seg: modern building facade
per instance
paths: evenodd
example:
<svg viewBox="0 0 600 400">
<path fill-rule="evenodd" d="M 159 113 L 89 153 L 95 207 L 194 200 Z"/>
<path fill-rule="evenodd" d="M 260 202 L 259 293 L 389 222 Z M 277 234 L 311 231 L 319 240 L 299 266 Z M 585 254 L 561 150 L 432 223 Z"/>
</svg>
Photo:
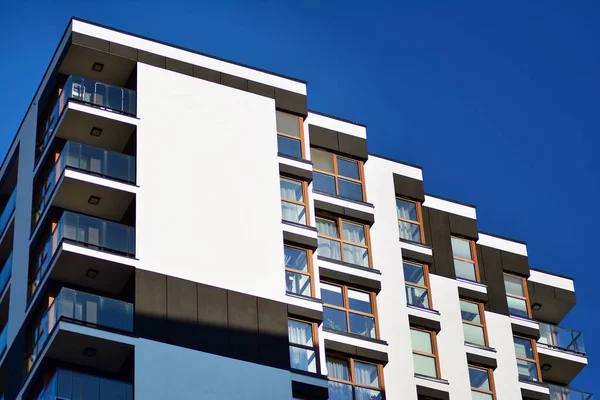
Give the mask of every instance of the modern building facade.
<svg viewBox="0 0 600 400">
<path fill-rule="evenodd" d="M 590 400 L 591 394 L 569 389 L 569 384 L 588 362 L 581 333 L 558 324 L 575 304 L 574 280 L 529 267 L 526 244 L 479 231 L 475 207 L 425 193 L 421 168 L 367 153 L 366 126 L 308 110 L 305 82 L 201 54 L 73 18 L 67 28 L 0 169 L 0 260 L 0 391 L 5 399 L 123 400 L 172 399 L 403 399 Z"/>
</svg>

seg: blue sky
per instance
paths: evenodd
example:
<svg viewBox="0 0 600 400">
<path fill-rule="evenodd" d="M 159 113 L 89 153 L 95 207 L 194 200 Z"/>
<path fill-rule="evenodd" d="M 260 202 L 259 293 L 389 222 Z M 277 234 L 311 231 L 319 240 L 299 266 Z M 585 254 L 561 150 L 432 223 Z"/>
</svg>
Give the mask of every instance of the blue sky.
<svg viewBox="0 0 600 400">
<path fill-rule="evenodd" d="M 369 152 L 424 166 L 426 192 L 478 205 L 479 229 L 528 242 L 531 266 L 575 277 L 578 305 L 563 322 L 565 326 L 583 330 L 591 363 L 571 386 L 592 392 L 596 387 L 594 377 L 600 376 L 600 350 L 596 336 L 599 312 L 594 297 L 600 270 L 593 256 L 600 222 L 598 160 L 594 155 L 599 146 L 600 54 L 597 47 L 600 36 L 600 3 L 591 1 L 551 1 L 453 2 L 384 2 L 255 0 L 247 2 L 225 1 L 78 1 L 0 0 L 0 84 L 6 94 L 0 98 L 0 154 L 6 152 L 71 15 L 309 81 L 309 108 L 368 124 Z"/>
</svg>

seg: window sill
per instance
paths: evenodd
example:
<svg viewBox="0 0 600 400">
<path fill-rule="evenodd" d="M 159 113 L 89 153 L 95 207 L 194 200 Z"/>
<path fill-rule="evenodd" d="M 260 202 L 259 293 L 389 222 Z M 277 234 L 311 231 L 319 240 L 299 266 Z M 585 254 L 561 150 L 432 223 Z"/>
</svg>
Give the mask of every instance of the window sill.
<svg viewBox="0 0 600 400">
<path fill-rule="evenodd" d="M 494 348 L 493 348 L 468 342 L 464 342 L 464 344 L 465 346 L 483 350 L 492 352 L 496 353 L 498 351 Z"/>
<path fill-rule="evenodd" d="M 372 338 L 356 334 L 343 331 L 339 331 L 323 327 L 323 331 L 326 332 L 348 337 L 351 338 L 359 339 L 374 343 L 375 343 L 387 346 L 389 343 L 385 341 L 380 339 Z"/>
<path fill-rule="evenodd" d="M 376 274 L 381 275 L 381 271 L 372 268 L 364 267 L 355 264 L 349 263 L 342 261 L 328 258 L 320 256 L 317 256 L 317 259 L 323 261 L 348 267 L 367 272 L 370 272 Z"/>
<path fill-rule="evenodd" d="M 313 189 L 313 192 L 318 194 L 321 195 L 337 199 L 364 206 L 371 208 L 375 208 L 373 204 L 348 198 L 341 196 L 321 191 Z"/>
<path fill-rule="evenodd" d="M 449 385 L 449 381 L 444 379 L 432 377 L 416 373 L 414 373 L 414 377 L 417 378 L 430 381 L 439 383 L 447 385 Z"/>
<path fill-rule="evenodd" d="M 432 247 L 429 246 L 420 242 L 413 241 L 406 239 L 402 238 L 398 238 L 400 242 L 421 247 L 425 249 L 432 250 Z"/>
<path fill-rule="evenodd" d="M 432 309 L 421 307 L 416 306 L 408 304 L 407 303 L 407 307 L 412 309 L 419 310 L 432 314 L 437 315 L 441 315 L 439 311 Z"/>
<path fill-rule="evenodd" d="M 283 220 L 281 222 L 286 225 L 297 227 L 304 229 L 311 230 L 309 231 L 317 232 L 317 228 L 312 226 L 299 223 L 297 223 L 281 219 Z"/>
<path fill-rule="evenodd" d="M 302 295 L 286 291 L 286 296 L 288 296 L 292 297 L 309 301 L 320 304 L 323 304 L 323 301 L 321 299 L 309 296 Z"/>
<path fill-rule="evenodd" d="M 511 315 L 509 315 L 510 318 L 515 320 L 518 322 L 522 322 L 534 324 L 539 325 L 539 321 L 523 317 Z"/>
<path fill-rule="evenodd" d="M 278 152 L 277 154 L 279 158 L 280 157 L 287 159 L 292 160 L 306 164 L 312 166 L 313 164 L 311 161 L 300 158 L 295 157 L 283 154 Z"/>
<path fill-rule="evenodd" d="M 465 283 L 470 284 L 483 288 L 487 289 L 487 285 L 483 283 L 466 279 L 457 277 L 455 279 L 460 282 L 464 282 Z"/>
<path fill-rule="evenodd" d="M 289 371 L 295 374 L 306 376 L 322 380 L 327 381 L 327 376 L 319 373 L 314 373 L 302 370 L 296 369 L 290 367 Z"/>
<path fill-rule="evenodd" d="M 548 386 L 541 382 L 537 381 L 529 380 L 518 377 L 520 383 L 530 384 L 544 388 L 548 388 Z"/>
</svg>

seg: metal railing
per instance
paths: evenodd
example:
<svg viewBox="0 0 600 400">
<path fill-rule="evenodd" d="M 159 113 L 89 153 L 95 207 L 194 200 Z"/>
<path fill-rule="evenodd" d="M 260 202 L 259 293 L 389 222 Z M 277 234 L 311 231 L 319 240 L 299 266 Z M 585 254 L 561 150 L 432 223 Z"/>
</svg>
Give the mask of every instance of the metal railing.
<svg viewBox="0 0 600 400">
<path fill-rule="evenodd" d="M 537 343 L 547 347 L 569 352 L 576 353 L 582 355 L 586 355 L 582 332 L 545 323 L 539 323 L 540 329 L 540 338 Z"/>
<path fill-rule="evenodd" d="M 556 385 L 548 384 L 550 391 L 550 400 L 593 400 L 593 394 L 588 393 L 575 390 L 569 388 Z"/>
<path fill-rule="evenodd" d="M 5 261 L 3 265 L 0 270 L 0 293 L 1 295 L 4 291 L 10 279 L 12 270 L 12 252 Z"/>
<path fill-rule="evenodd" d="M 16 202 L 16 187 L 9 197 L 3 210 L 0 215 L 0 237 L 4 233 L 13 214 L 15 210 Z"/>
<path fill-rule="evenodd" d="M 71 400 L 77 400 L 85 398 L 100 400 L 133 400 L 133 387 L 131 383 L 125 382 L 77 372 L 64 369 L 57 369 L 51 378 L 37 397 L 36 400 L 54 400 L 58 399 Z"/>
</svg>

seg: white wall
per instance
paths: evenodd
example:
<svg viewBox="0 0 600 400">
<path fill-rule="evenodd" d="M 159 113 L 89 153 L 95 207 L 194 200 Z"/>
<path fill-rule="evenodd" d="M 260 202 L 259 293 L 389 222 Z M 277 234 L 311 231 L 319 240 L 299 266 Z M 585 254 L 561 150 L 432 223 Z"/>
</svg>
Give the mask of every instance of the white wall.
<svg viewBox="0 0 600 400">
<path fill-rule="evenodd" d="M 138 86 L 137 179 L 139 187 L 137 202 L 136 254 L 141 268 L 193 281 L 276 300 L 283 301 L 285 294 L 275 110 L 274 100 L 143 64 L 138 64 Z"/>
<path fill-rule="evenodd" d="M 497 353 L 497 368 L 494 372 L 495 386 L 497 396 L 497 400 L 506 400 L 521 399 L 521 394 L 518 379 L 518 371 L 516 361 L 516 355 L 514 350 L 513 335 L 510 319 L 510 317 L 485 311 L 485 315 L 490 346 L 496 349 Z"/>
</svg>

